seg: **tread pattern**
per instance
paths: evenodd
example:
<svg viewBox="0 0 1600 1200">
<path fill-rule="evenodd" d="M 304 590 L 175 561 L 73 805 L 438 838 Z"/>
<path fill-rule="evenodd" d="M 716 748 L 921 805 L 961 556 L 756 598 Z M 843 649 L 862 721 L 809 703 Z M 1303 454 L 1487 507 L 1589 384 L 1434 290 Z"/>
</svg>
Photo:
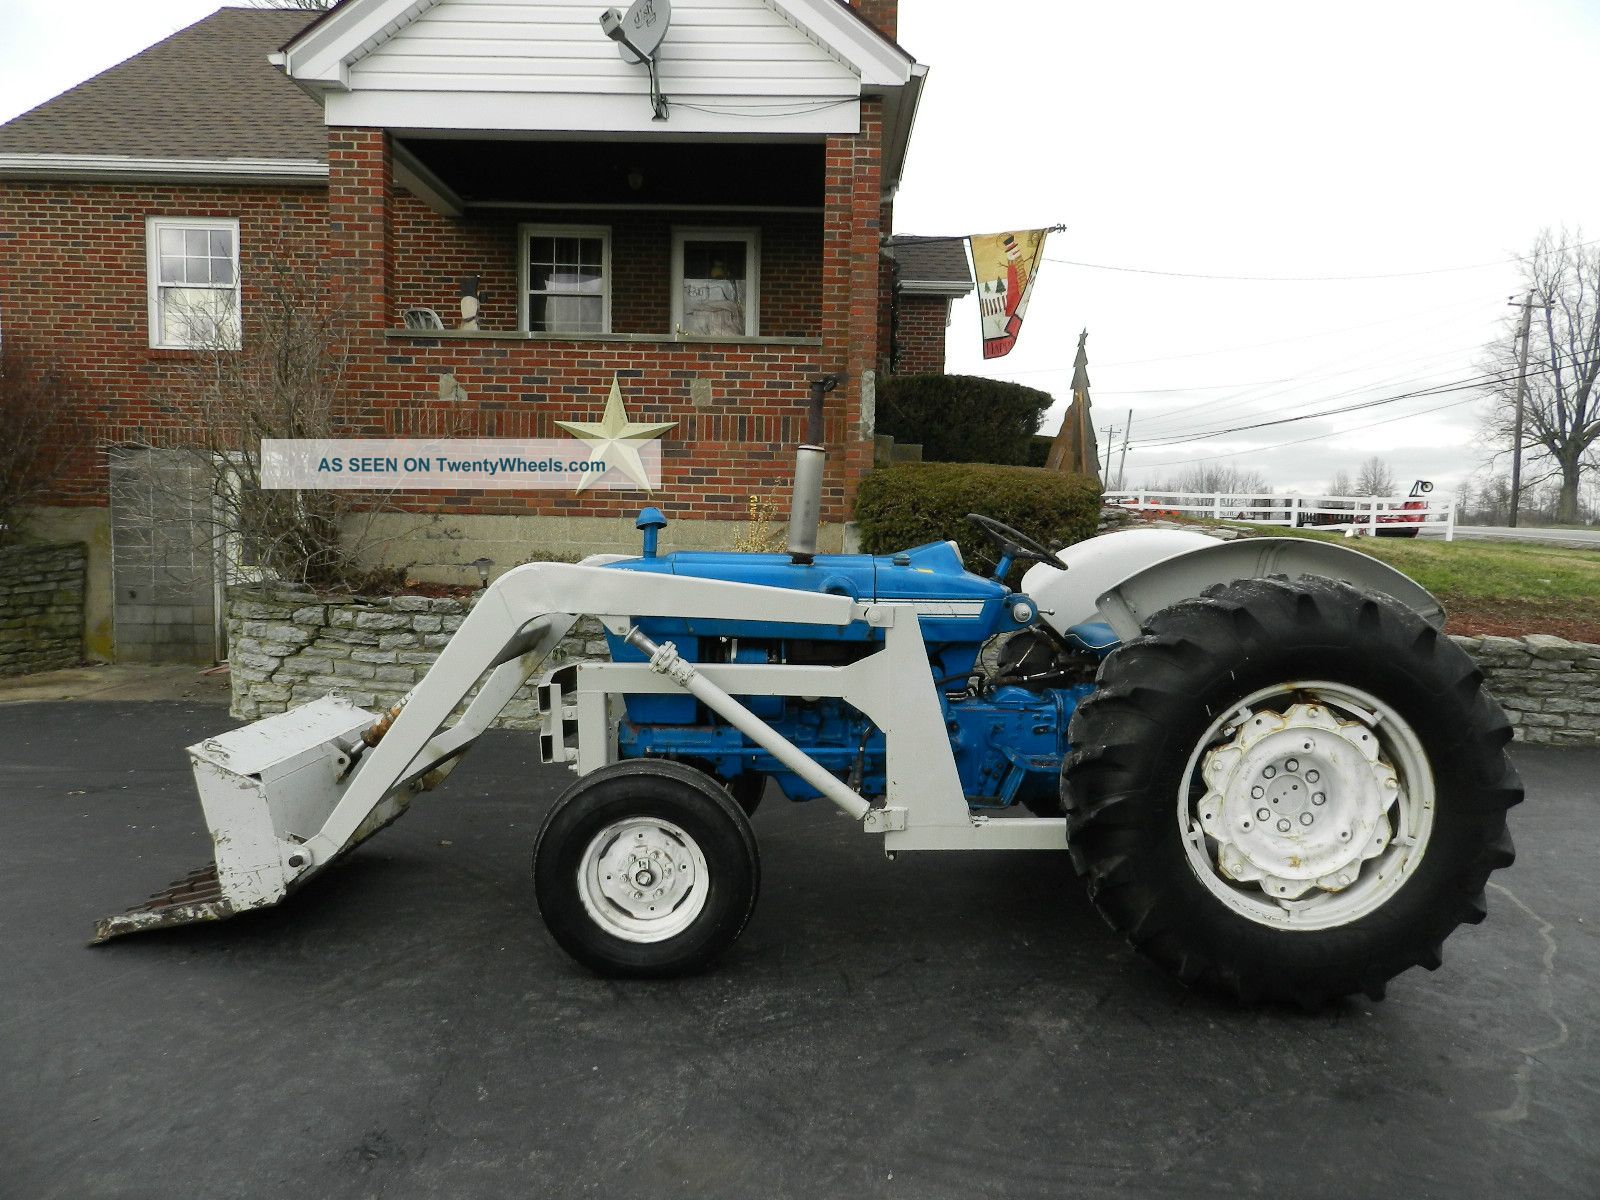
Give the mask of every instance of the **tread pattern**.
<svg viewBox="0 0 1600 1200">
<path fill-rule="evenodd" d="M 1100 688 L 1078 707 L 1068 735 L 1075 749 L 1064 762 L 1062 793 L 1072 860 L 1100 914 L 1138 950 L 1187 982 L 1251 1003 L 1263 1000 L 1313 1007 L 1356 991 L 1380 999 L 1390 978 L 1415 965 L 1437 969 L 1444 939 L 1460 924 L 1482 921 L 1486 879 L 1515 858 L 1504 817 L 1522 798 L 1522 784 L 1504 751 L 1512 730 L 1500 708 L 1482 688 L 1482 674 L 1461 649 L 1398 602 L 1321 576 L 1290 581 L 1282 576 L 1225 583 L 1154 615 L 1139 636 L 1108 656 L 1100 670 Z M 1433 834 L 1412 878 L 1382 908 L 1344 926 L 1315 932 L 1272 930 L 1227 909 L 1203 888 L 1184 854 L 1174 806 L 1189 754 L 1210 722 L 1243 694 L 1294 678 L 1323 678 L 1359 686 L 1399 710 L 1420 738 L 1435 773 L 1437 801 Z"/>
</svg>

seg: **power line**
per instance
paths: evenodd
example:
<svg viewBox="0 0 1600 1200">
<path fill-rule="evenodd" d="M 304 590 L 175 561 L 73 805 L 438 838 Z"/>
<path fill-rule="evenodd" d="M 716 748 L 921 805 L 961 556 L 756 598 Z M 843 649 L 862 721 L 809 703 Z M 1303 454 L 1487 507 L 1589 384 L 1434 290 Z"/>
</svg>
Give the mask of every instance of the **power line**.
<svg viewBox="0 0 1600 1200">
<path fill-rule="evenodd" d="M 1314 441 L 1320 441 L 1332 436 L 1342 436 L 1387 424 L 1414 418 L 1476 402 L 1480 397 L 1468 397 L 1416 412 L 1401 414 L 1360 425 L 1331 434 L 1319 434 L 1264 446 L 1254 446 L 1231 452 L 1225 452 L 1183 460 L 1158 463 L 1144 464 L 1147 469 L 1158 469 L 1210 461 L 1247 454 L 1256 454 Z"/>
<path fill-rule="evenodd" d="M 1479 390 L 1495 384 L 1508 382 L 1515 376 L 1501 376 L 1489 374 L 1375 399 L 1357 404 L 1203 432 L 1197 434 L 1176 436 L 1135 444 L 1134 449 L 1150 449 L 1173 445 L 1188 444 L 1230 434 L 1310 420 L 1344 415 L 1419 397 L 1445 394 L 1463 390 Z M 1545 369 L 1538 373 L 1549 374 L 1551 369 Z"/>
<path fill-rule="evenodd" d="M 1156 436 L 1176 439 L 1180 434 L 1202 432 L 1211 427 L 1207 422 L 1223 411 L 1262 404 L 1291 390 L 1290 386 L 1265 393 L 1223 399 L 1214 403 L 1200 401 L 1150 418 L 1156 427 Z M 1431 364 L 1447 359 L 1454 360 L 1480 344 L 1399 359 L 1391 359 L 1362 364 L 1345 370 L 1305 376 L 1292 381 L 1293 388 L 1311 382 L 1337 379 L 1343 376 L 1378 370 L 1395 364 Z M 1419 377 L 1416 366 L 1411 369 L 1361 383 L 1340 392 L 1300 402 L 1285 411 L 1292 413 L 1308 404 L 1315 405 L 1384 387 L 1424 382 L 1431 371 L 1423 371 Z M 1189 423 L 1194 416 L 1200 418 L 1200 425 Z"/>
<path fill-rule="evenodd" d="M 1368 281 L 1406 278 L 1476 270 L 1526 261 L 1528 255 L 1466 265 L 1400 272 L 1340 275 L 1297 275 L 1275 276 L 1167 271 L 1155 269 L 1095 263 L 1046 256 L 1045 261 L 1091 269 L 1175 278 L 1221 281 L 1252 282 L 1335 282 Z M 1600 238 L 1570 246 L 1543 252 L 1547 254 L 1557 254 L 1597 244 Z"/>
</svg>

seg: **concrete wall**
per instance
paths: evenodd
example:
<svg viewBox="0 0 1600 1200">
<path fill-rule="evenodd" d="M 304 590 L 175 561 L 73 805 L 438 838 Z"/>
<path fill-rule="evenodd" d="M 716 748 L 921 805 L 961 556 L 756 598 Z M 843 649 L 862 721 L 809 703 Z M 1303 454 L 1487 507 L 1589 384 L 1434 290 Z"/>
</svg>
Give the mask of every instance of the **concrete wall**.
<svg viewBox="0 0 1600 1200">
<path fill-rule="evenodd" d="M 450 514 L 427 518 L 405 513 L 388 513 L 355 519 L 363 529 L 364 556 L 376 565 L 404 568 L 411 579 L 476 586 L 480 579 L 472 563 L 481 557 L 492 560 L 491 579 L 530 560 L 575 561 L 593 553 L 638 554 L 642 540 L 631 516 L 601 517 L 570 517 Z M 734 550 L 736 538 L 747 528 L 745 521 L 671 520 L 675 505 L 665 498 L 658 502 L 670 520 L 660 539 L 660 553 L 682 550 Z M 854 526 L 836 522 L 821 525 L 818 544 L 823 553 L 849 552 L 857 547 Z M 773 494 L 782 522 L 780 532 L 787 530 L 788 493 Z M 651 500 L 640 497 L 640 506 Z"/>
<path fill-rule="evenodd" d="M 73 543 L 49 546 L 15 546 L 0 550 L 0 675 L 19 675 L 77 665 L 82 659 L 86 554 L 84 545 Z"/>
<path fill-rule="evenodd" d="M 214 662 L 218 648 L 215 591 L 215 556 L 209 474 L 181 451 L 116 450 L 110 456 L 111 500 L 111 556 L 116 659 L 123 662 Z"/>
</svg>

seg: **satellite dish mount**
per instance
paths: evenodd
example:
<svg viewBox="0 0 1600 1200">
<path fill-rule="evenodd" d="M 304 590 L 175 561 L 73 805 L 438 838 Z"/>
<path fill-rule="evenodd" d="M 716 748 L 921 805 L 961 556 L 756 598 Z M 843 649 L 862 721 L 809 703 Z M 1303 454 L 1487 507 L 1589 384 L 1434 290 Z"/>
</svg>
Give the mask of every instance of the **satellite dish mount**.
<svg viewBox="0 0 1600 1200">
<path fill-rule="evenodd" d="M 653 120 L 668 120 L 668 104 L 660 89 L 656 54 L 670 24 L 671 10 L 670 0 L 635 0 L 625 15 L 613 8 L 606 11 L 599 18 L 602 29 L 606 36 L 619 44 L 619 51 L 624 61 L 633 64 L 643 63 L 648 67 Z"/>
</svg>

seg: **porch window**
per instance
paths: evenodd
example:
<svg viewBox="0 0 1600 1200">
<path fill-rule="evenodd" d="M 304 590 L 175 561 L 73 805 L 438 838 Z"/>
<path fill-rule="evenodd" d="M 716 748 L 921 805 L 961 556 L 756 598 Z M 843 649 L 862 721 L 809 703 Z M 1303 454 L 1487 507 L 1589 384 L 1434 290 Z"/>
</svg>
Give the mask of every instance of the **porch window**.
<svg viewBox="0 0 1600 1200">
<path fill-rule="evenodd" d="M 237 219 L 154 218 L 147 219 L 147 267 L 150 346 L 157 348 L 202 349 L 238 349 L 240 345 L 240 291 L 238 266 L 239 226 Z"/>
<path fill-rule="evenodd" d="M 759 237 L 756 229 L 675 229 L 673 236 L 673 329 L 689 336 L 756 336 L 759 331 Z"/>
<path fill-rule="evenodd" d="M 522 324 L 527 331 L 559 333 L 601 333 L 610 331 L 610 230 L 602 227 L 550 226 L 524 226 L 522 241 Z"/>
</svg>

